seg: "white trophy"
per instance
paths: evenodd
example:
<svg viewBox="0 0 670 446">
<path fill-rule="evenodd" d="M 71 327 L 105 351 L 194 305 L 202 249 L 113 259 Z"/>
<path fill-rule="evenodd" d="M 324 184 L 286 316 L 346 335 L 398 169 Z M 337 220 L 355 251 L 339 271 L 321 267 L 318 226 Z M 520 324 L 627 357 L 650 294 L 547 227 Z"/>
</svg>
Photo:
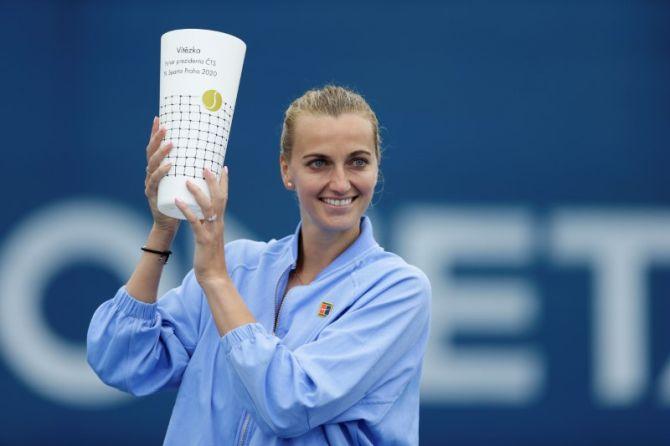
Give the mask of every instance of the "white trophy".
<svg viewBox="0 0 670 446">
<path fill-rule="evenodd" d="M 172 162 L 172 167 L 159 184 L 157 200 L 158 210 L 168 216 L 181 219 L 185 218 L 174 202 L 175 197 L 185 202 L 199 218 L 203 218 L 201 209 L 186 187 L 186 180 L 191 179 L 209 198 L 209 190 L 203 176 L 203 169 L 207 168 L 219 178 L 222 171 L 246 48 L 243 41 L 231 35 L 215 31 L 195 29 L 184 29 L 167 32 L 161 36 L 160 123 L 167 128 L 166 139 L 173 142 L 173 148 L 163 163 Z"/>
</svg>

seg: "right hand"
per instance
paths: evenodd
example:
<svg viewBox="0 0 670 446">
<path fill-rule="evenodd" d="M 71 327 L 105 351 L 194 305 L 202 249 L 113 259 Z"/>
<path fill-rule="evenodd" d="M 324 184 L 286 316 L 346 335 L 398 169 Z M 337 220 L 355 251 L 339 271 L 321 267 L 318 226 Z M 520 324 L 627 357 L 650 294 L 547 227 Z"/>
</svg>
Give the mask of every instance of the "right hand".
<svg viewBox="0 0 670 446">
<path fill-rule="evenodd" d="M 148 200 L 154 221 L 154 226 L 160 230 L 176 232 L 179 226 L 180 220 L 166 216 L 159 211 L 157 207 L 157 199 L 158 185 L 163 176 L 167 174 L 171 167 L 171 163 L 161 164 L 162 160 L 167 156 L 173 146 L 172 142 L 160 143 L 168 130 L 164 127 L 159 127 L 159 121 L 158 117 L 154 117 L 150 139 L 146 149 L 147 165 L 145 183 L 145 194 Z"/>
</svg>

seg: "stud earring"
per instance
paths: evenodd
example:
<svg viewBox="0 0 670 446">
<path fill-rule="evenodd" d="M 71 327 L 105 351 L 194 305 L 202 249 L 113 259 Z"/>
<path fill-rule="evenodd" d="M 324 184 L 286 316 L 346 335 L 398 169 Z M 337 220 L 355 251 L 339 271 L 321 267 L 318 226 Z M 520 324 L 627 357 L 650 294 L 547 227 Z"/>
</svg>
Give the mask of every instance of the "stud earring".
<svg viewBox="0 0 670 446">
<path fill-rule="evenodd" d="M 292 182 L 290 181 L 288 181 L 287 184 L 287 188 L 289 189 L 293 189 L 293 187 L 294 187 Z"/>
</svg>

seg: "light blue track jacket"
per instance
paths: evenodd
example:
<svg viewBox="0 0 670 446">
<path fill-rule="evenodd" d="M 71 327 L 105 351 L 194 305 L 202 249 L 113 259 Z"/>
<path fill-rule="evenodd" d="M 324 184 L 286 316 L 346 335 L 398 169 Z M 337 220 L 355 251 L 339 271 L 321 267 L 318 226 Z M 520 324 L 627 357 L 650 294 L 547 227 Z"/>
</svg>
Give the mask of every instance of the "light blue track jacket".
<svg viewBox="0 0 670 446">
<path fill-rule="evenodd" d="M 143 303 L 130 296 L 123 285 L 112 299 L 103 303 L 92 317 L 87 336 L 88 362 L 104 383 L 135 395 L 146 395 L 165 388 L 179 388 L 164 443 L 171 446 L 198 445 L 418 445 L 419 387 L 423 356 L 428 335 L 431 289 L 425 274 L 375 243 L 369 217 L 362 217 L 360 236 L 308 285 L 293 287 L 282 300 L 290 270 L 296 267 L 300 224 L 293 235 L 266 243 L 243 240 L 230 242 L 224 247 L 229 273 L 257 322 L 241 326 L 220 337 L 205 297 L 192 271 L 187 274 L 180 286 L 169 291 L 154 304 Z"/>
</svg>

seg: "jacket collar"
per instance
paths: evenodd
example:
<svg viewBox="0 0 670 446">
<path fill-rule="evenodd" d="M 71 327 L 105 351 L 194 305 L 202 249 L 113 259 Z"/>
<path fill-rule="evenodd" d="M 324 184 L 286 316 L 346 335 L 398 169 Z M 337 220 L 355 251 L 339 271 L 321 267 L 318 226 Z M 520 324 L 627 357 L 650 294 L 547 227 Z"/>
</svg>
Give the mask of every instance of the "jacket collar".
<svg viewBox="0 0 670 446">
<path fill-rule="evenodd" d="M 362 216 L 360 220 L 360 233 L 356 240 L 337 257 L 323 270 L 318 275 L 315 280 L 319 279 L 348 264 L 358 257 L 367 250 L 378 245 L 374 237 L 372 225 L 370 218 L 366 216 Z M 301 220 L 298 224 L 294 233 L 289 240 L 289 248 L 288 252 L 292 270 L 296 267 L 298 256 L 298 246 L 302 222 Z"/>
</svg>

